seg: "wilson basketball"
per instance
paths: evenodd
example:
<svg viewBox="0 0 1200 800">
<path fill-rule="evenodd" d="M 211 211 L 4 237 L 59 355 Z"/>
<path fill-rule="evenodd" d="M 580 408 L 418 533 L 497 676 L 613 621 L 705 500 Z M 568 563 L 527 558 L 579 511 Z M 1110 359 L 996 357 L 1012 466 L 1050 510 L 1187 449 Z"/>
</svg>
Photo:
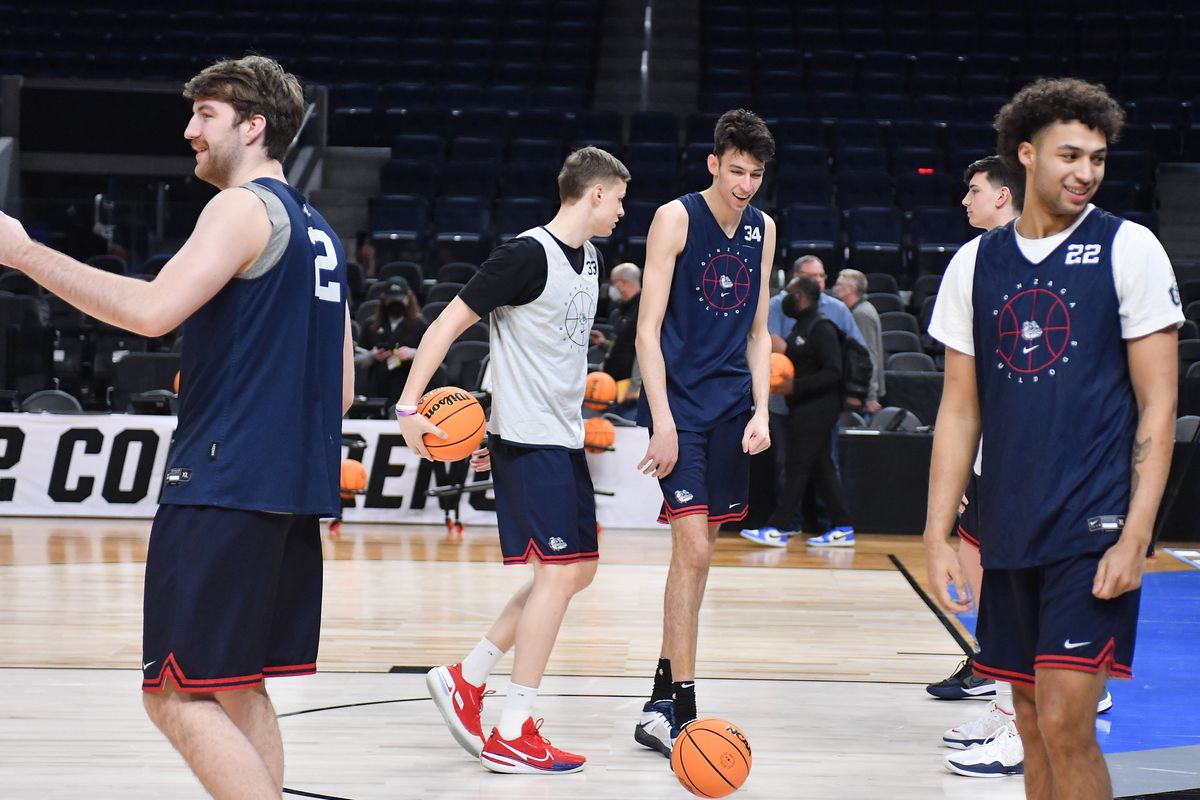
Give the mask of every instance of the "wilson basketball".
<svg viewBox="0 0 1200 800">
<path fill-rule="evenodd" d="M 455 387 L 445 387 L 429 391 L 418 404 L 418 412 L 447 434 L 447 439 L 440 439 L 434 434 L 424 434 L 423 441 L 432 458 L 439 461 L 452 462 L 466 458 L 479 447 L 485 431 L 486 419 L 481 405 L 468 391 Z"/>
<path fill-rule="evenodd" d="M 750 771 L 752 760 L 750 747 L 746 738 L 738 727 L 724 720 L 713 718 L 693 720 L 684 727 L 675 741 L 671 758 L 672 768 L 681 784 L 695 796 L 710 798 L 723 797 L 732 793 L 742 786 Z"/>
<path fill-rule="evenodd" d="M 613 445 L 615 438 L 615 427 L 611 421 L 602 417 L 595 417 L 585 421 L 585 449 L 591 452 L 604 452 Z"/>
<path fill-rule="evenodd" d="M 781 389 L 784 382 L 794 378 L 794 366 L 791 360 L 783 353 L 772 353 L 770 356 L 770 391 L 777 392 Z"/>
<path fill-rule="evenodd" d="M 605 410 L 616 401 L 617 389 L 615 380 L 607 373 L 600 371 L 596 371 L 588 374 L 586 378 L 584 406 L 596 410 Z"/>
<path fill-rule="evenodd" d="M 343 459 L 341 463 L 340 477 L 341 497 L 345 499 L 352 499 L 356 493 L 364 491 L 368 481 L 368 474 L 362 463 L 353 459 Z"/>
</svg>

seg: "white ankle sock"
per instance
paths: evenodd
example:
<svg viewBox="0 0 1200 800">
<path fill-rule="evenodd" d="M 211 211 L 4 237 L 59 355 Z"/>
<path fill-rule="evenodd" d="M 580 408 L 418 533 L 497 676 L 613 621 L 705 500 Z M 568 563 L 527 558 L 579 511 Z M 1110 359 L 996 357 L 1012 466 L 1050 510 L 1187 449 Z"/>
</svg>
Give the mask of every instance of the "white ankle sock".
<svg viewBox="0 0 1200 800">
<path fill-rule="evenodd" d="M 469 683 L 475 686 L 483 686 L 491 672 L 505 653 L 485 637 L 480 641 L 466 658 L 462 662 L 462 670 L 463 678 Z"/>
<path fill-rule="evenodd" d="M 1012 695 L 1012 685 L 1006 682 L 996 681 L 996 692 L 995 701 L 998 708 L 1011 715 L 1015 713 L 1014 711 Z"/>
<path fill-rule="evenodd" d="M 511 682 L 508 689 L 506 701 L 497 728 L 502 739 L 510 740 L 520 737 L 524 722 L 532 716 L 533 707 L 538 693 L 538 687 L 526 687 Z"/>
</svg>

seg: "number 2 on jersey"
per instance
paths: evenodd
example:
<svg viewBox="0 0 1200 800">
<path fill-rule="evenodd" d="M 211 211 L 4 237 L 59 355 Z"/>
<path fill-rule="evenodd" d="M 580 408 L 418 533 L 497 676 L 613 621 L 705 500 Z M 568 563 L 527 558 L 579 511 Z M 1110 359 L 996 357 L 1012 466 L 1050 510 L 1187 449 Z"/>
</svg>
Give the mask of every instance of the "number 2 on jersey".
<svg viewBox="0 0 1200 800">
<path fill-rule="evenodd" d="M 324 250 L 324 254 L 315 255 L 314 261 L 315 273 L 315 296 L 322 301 L 341 303 L 340 284 L 335 281 L 327 283 L 323 281 L 322 271 L 331 273 L 336 269 L 337 263 L 333 243 L 327 234 L 322 230 L 309 227 L 307 231 L 311 243 L 315 245 L 319 243 Z M 334 278 L 330 275 L 325 277 Z"/>
</svg>

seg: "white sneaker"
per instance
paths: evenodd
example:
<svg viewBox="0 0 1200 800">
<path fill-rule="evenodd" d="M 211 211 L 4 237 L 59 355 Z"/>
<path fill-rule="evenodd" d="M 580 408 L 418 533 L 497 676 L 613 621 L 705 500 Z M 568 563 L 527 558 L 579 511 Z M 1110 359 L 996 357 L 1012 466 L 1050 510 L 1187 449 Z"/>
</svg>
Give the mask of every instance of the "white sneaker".
<svg viewBox="0 0 1200 800">
<path fill-rule="evenodd" d="M 740 532 L 741 537 L 757 544 L 774 547 L 786 547 L 790 537 L 789 533 L 780 531 L 777 528 L 768 526 L 758 529 L 742 529 Z"/>
<path fill-rule="evenodd" d="M 807 538 L 807 545 L 815 547 L 849 547 L 855 545 L 855 533 L 854 528 L 847 526 L 833 528 L 819 536 Z"/>
<path fill-rule="evenodd" d="M 990 778 L 1011 775 L 1023 775 L 1023 746 L 1015 725 L 1009 724 L 1002 728 L 983 744 L 968 749 L 962 752 L 945 757 L 944 764 L 951 772 L 970 777 L 981 777 Z"/>
<path fill-rule="evenodd" d="M 943 743 L 948 747 L 959 749 L 966 749 L 983 744 L 1002 728 L 1013 722 L 1015 716 L 998 707 L 996 702 L 992 701 L 981 716 L 971 721 L 946 731 L 943 735 Z"/>
<path fill-rule="evenodd" d="M 1097 707 L 1097 713 L 1102 714 L 1107 713 L 1113 706 L 1112 696 L 1110 692 L 1106 691 L 1104 695 L 1100 700 Z"/>
<path fill-rule="evenodd" d="M 645 703 L 635 731 L 634 740 L 643 746 L 657 751 L 669 758 L 678 732 L 674 727 L 673 701 L 669 698 L 656 701 L 649 701 Z"/>
</svg>

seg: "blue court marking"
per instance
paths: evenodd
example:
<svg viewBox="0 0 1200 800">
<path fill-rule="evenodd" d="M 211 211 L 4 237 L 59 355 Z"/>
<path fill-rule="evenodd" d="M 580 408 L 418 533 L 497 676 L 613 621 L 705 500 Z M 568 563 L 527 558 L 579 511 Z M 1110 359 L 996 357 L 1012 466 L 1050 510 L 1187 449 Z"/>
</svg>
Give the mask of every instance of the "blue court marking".
<svg viewBox="0 0 1200 800">
<path fill-rule="evenodd" d="M 1109 685 L 1114 704 L 1113 710 L 1097 719 L 1098 739 L 1105 754 L 1200 745 L 1200 681 L 1195 680 L 1200 662 L 1200 563 L 1197 570 L 1147 574 L 1144 578 L 1132 680 L 1110 680 Z M 976 613 L 955 615 L 974 636 Z"/>
</svg>

